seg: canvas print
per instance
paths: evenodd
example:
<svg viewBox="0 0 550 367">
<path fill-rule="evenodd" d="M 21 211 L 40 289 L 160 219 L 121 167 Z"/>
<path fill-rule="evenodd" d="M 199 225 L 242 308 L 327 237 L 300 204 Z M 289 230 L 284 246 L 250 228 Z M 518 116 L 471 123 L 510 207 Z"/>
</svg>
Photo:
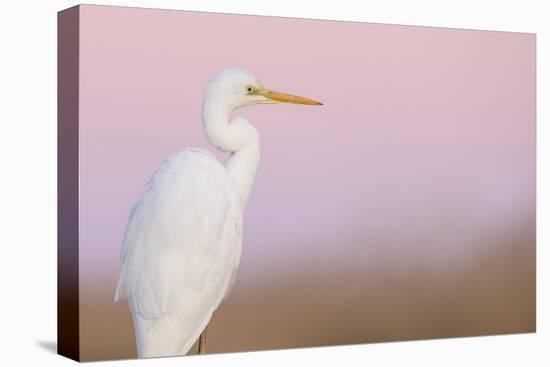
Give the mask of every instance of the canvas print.
<svg viewBox="0 0 550 367">
<path fill-rule="evenodd" d="M 535 332 L 535 34 L 530 34 L 106 6 L 80 5 L 58 13 L 58 224 L 58 353 L 80 361 L 171 356 Z"/>
</svg>

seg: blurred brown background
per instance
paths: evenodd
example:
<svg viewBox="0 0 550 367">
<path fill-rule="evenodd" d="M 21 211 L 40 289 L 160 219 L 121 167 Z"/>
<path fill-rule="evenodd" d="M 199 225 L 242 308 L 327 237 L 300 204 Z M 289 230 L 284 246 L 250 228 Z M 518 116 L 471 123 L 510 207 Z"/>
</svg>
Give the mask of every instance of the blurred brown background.
<svg viewBox="0 0 550 367">
<path fill-rule="evenodd" d="M 461 264 L 450 262 L 442 267 L 434 267 L 420 259 L 405 270 L 396 264 L 364 269 L 351 266 L 347 269 L 335 270 L 330 268 L 304 269 L 298 272 L 274 272 L 271 280 L 260 287 L 247 288 L 238 282 L 230 298 L 226 300 L 215 314 L 209 326 L 208 339 L 208 353 L 232 352 L 387 341 L 530 332 L 535 331 L 535 234 L 532 220 L 504 233 L 501 239 L 481 239 L 476 256 Z M 132 321 L 125 302 L 112 304 L 112 288 L 105 286 L 86 290 L 81 296 L 81 343 L 83 360 L 131 358 L 136 356 Z M 378 256 L 391 256 L 390 251 L 382 251 Z M 190 353 L 196 353 L 196 347 Z"/>
</svg>

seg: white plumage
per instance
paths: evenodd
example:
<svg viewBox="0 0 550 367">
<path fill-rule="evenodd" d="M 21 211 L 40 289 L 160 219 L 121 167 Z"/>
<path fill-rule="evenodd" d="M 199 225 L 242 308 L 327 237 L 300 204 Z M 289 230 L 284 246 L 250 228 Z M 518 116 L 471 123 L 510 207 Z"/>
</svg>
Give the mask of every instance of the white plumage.
<svg viewBox="0 0 550 367">
<path fill-rule="evenodd" d="M 309 99 L 267 90 L 255 77 L 241 69 L 224 69 L 209 81 L 204 92 L 202 114 L 205 133 L 210 143 L 231 155 L 224 167 L 209 151 L 193 148 L 175 153 L 161 163 L 145 186 L 140 198 L 131 211 L 124 236 L 121 254 L 122 267 L 114 301 L 126 296 L 133 319 L 139 357 L 167 356 L 187 353 L 207 325 L 213 313 L 229 292 L 233 284 L 242 249 L 242 216 L 254 179 L 259 158 L 260 139 L 257 130 L 243 118 L 228 119 L 234 109 L 251 104 L 285 102 L 308 104 L 321 104 Z"/>
</svg>

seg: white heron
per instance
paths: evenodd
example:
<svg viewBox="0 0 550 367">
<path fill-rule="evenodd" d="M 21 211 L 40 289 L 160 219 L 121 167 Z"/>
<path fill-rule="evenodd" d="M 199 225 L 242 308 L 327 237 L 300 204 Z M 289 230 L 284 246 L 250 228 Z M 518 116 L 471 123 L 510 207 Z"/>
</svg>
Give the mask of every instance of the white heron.
<svg viewBox="0 0 550 367">
<path fill-rule="evenodd" d="M 209 151 L 193 148 L 176 152 L 162 161 L 145 186 L 142 194 L 130 213 L 122 244 L 121 257 L 122 267 L 114 301 L 126 297 L 133 320 L 139 358 L 186 354 L 200 336 L 199 353 L 205 353 L 206 329 L 213 313 L 230 292 L 241 256 L 242 240 L 242 216 L 253 184 L 260 155 L 260 140 L 258 131 L 243 117 L 230 118 L 231 112 L 238 108 L 255 104 L 284 102 L 311 105 L 322 105 L 314 100 L 266 89 L 259 80 L 243 69 L 230 68 L 222 70 L 209 80 L 203 94 L 202 119 L 206 136 L 211 145 L 231 155 L 224 166 Z"/>
</svg>

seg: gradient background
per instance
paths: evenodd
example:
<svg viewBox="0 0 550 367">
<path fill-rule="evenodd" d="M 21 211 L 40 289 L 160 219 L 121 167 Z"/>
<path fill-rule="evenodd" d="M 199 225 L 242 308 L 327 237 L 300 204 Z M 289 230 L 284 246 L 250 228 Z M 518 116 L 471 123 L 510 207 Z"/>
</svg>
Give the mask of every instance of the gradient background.
<svg viewBox="0 0 550 367">
<path fill-rule="evenodd" d="M 527 34 L 215 14 L 81 5 L 80 34 L 80 299 L 81 349 L 83 360 L 135 357 L 133 326 L 125 302 L 112 304 L 119 268 L 120 244 L 129 211 L 158 162 L 173 151 L 192 145 L 211 149 L 202 134 L 200 116 L 201 92 L 208 77 L 224 66 L 243 66 L 259 77 L 267 87 L 318 99 L 326 105 L 317 108 L 288 105 L 257 106 L 237 111 L 255 124 L 262 136 L 262 157 L 256 181 L 245 215 L 243 255 L 235 288 L 213 317 L 208 334 L 208 353 L 535 331 L 535 35 Z"/>
</svg>

